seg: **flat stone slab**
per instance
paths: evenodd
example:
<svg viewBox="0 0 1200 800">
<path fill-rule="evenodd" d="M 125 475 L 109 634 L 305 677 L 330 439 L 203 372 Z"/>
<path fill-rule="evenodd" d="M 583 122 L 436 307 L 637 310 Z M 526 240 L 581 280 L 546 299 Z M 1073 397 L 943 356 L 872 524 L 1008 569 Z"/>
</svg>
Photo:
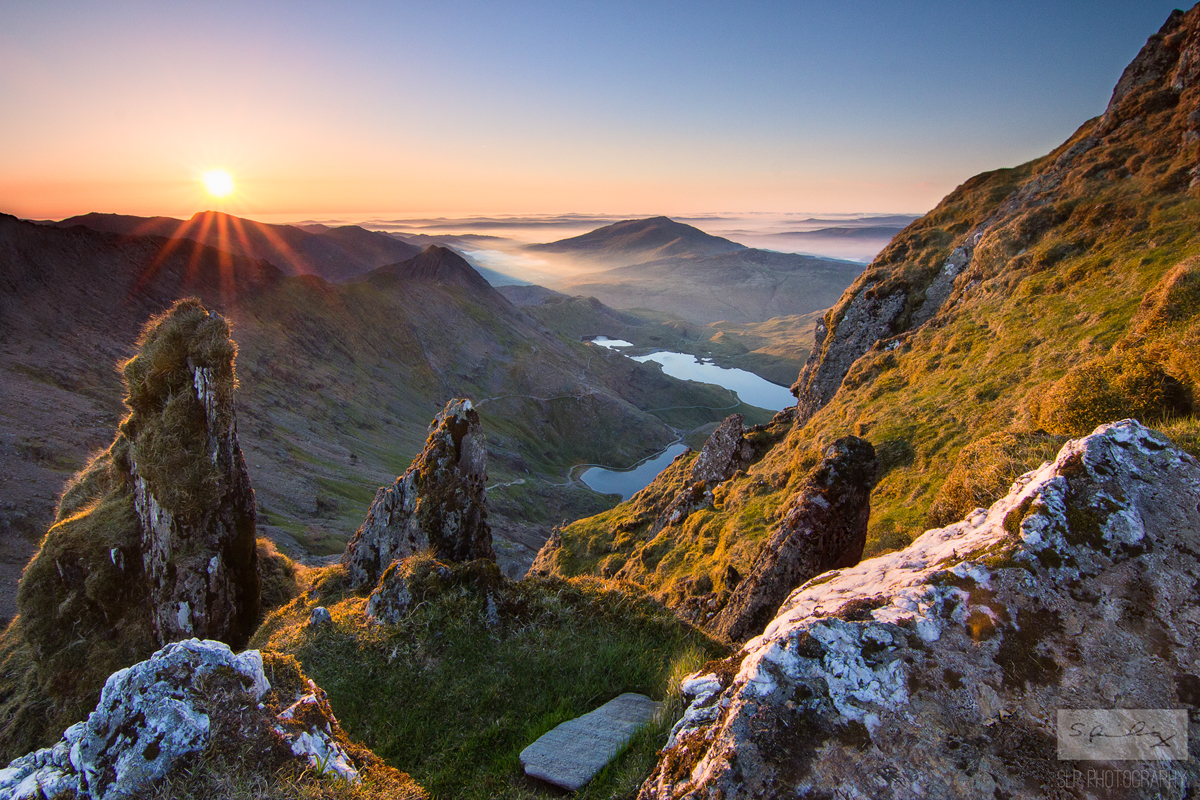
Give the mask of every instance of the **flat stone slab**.
<svg viewBox="0 0 1200 800">
<path fill-rule="evenodd" d="M 664 705 L 640 694 L 625 693 L 593 711 L 557 726 L 522 751 L 520 757 L 526 774 L 574 792 L 587 783 L 621 751 L 638 730 L 651 721 Z"/>
</svg>

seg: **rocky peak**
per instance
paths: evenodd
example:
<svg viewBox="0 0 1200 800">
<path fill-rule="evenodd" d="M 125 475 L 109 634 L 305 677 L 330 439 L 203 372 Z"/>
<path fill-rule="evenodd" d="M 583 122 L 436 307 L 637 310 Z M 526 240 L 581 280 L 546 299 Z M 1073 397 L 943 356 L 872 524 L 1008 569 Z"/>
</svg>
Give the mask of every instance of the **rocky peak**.
<svg viewBox="0 0 1200 800">
<path fill-rule="evenodd" d="M 361 527 L 348 544 L 341 561 L 349 572 L 353 587 L 373 585 L 391 562 L 429 549 L 437 560 L 460 562 L 481 558 L 494 559 L 490 528 L 486 521 L 486 447 L 478 414 L 468 399 L 452 399 L 431 423 L 425 449 L 391 487 L 380 487 Z"/>
<path fill-rule="evenodd" d="M 1100 237 L 1115 238 L 1125 229 L 1131 235 L 1146 228 L 1150 220 L 1127 197 L 1172 197 L 1200 185 L 1195 149 L 1200 145 L 1200 5 L 1186 12 L 1175 11 L 1125 70 L 1102 117 L 1085 123 L 1069 140 L 1047 156 L 1019 167 L 982 174 L 963 183 L 930 213 L 900 233 L 847 290 L 818 327 L 814 348 L 794 387 L 802 425 L 832 399 L 857 361 L 870 353 L 873 358 L 903 345 L 906 336 L 925 325 L 936 325 L 988 291 L 1012 291 L 1022 277 L 1043 271 L 1068 256 L 1091 249 Z M 1106 192 L 1103 210 L 1089 209 Z M 1122 195 L 1108 190 L 1126 187 Z"/>
<path fill-rule="evenodd" d="M 388 275 L 403 281 L 410 281 L 466 288 L 492 295 L 498 295 L 488 282 L 461 256 L 448 248 L 437 245 L 429 245 L 422 252 L 410 259 L 391 266 L 383 267 L 369 274 L 368 278 L 375 276 Z"/>
<path fill-rule="evenodd" d="M 1178 9 L 1174 10 L 1157 33 L 1150 37 L 1133 61 L 1127 66 L 1115 87 L 1105 114 L 1105 121 L 1110 120 L 1124 100 L 1133 92 L 1146 89 L 1168 77 L 1170 87 L 1179 92 L 1195 81 L 1200 70 L 1200 63 L 1197 59 L 1197 32 L 1194 18 L 1197 12 L 1194 7 L 1189 13 Z"/>
<path fill-rule="evenodd" d="M 256 565 L 254 496 L 238 441 L 233 403 L 235 346 L 224 318 L 186 299 L 147 326 L 140 343 L 141 352 L 124 365 L 131 414 L 121 427 L 130 440 L 129 461 L 135 507 L 142 531 L 142 566 L 149 581 L 153 628 L 159 644 L 197 636 L 244 644 L 256 624 L 259 607 L 259 584 Z"/>
</svg>

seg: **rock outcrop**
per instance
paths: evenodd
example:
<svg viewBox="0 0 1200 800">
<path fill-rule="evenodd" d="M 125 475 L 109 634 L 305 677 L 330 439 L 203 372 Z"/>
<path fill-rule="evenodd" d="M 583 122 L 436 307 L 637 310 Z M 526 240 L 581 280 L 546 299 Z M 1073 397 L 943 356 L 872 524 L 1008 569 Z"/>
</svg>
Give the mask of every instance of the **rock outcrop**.
<svg viewBox="0 0 1200 800">
<path fill-rule="evenodd" d="M 53 712 L 39 713 L 39 724 L 59 724 L 91 707 L 107 675 L 144 658 L 164 643 L 197 635 L 242 647 L 255 627 L 261 603 L 257 563 L 254 498 L 238 443 L 233 403 L 235 346 L 225 319 L 186 299 L 148 322 L 139 341 L 140 352 L 123 365 L 129 411 L 112 445 L 69 482 L 62 495 L 56 519 L 24 572 L 18 591 L 18 623 L 13 632 L 30 647 L 36 691 L 52 700 Z"/>
<path fill-rule="evenodd" d="M 664 528 L 683 522 L 694 510 L 713 506 L 713 489 L 750 464 L 755 456 L 755 449 L 745 434 L 744 423 L 745 417 L 741 413 L 727 416 L 708 438 L 693 464 L 689 480 L 659 514 L 647 533 L 647 539 L 653 539 Z"/>
<path fill-rule="evenodd" d="M 703 481 L 713 486 L 728 479 L 738 470 L 747 466 L 753 455 L 753 449 L 744 436 L 744 414 L 733 414 L 726 418 L 714 432 L 710 435 L 693 465 L 691 475 L 692 481 Z"/>
<path fill-rule="evenodd" d="M 1129 797 L 1182 796 L 1200 780 L 1196 740 L 1190 738 L 1191 759 L 1145 763 L 1058 760 L 1058 746 L 1069 733 L 1056 727 L 1060 709 L 1200 709 L 1200 636 L 1196 622 L 1195 584 L 1200 571 L 1200 462 L 1134 421 L 1126 419 L 1066 444 L 1053 462 L 1021 477 L 1006 497 L 948 527 L 930 530 L 905 549 L 812 580 L 789 596 L 765 631 L 720 668 L 683 683 L 693 701 L 638 798 L 701 798 L 828 797 L 837 792 L 856 797 L 1007 797 L 1087 796 L 1086 771 L 1119 784 Z"/>
<path fill-rule="evenodd" d="M 869 500 L 877 471 L 877 460 L 871 443 L 855 437 L 846 437 L 836 441 L 826 449 L 823 461 L 808 476 L 784 515 L 781 523 L 761 549 L 749 573 L 738 581 L 729 601 L 708 628 L 731 642 L 741 642 L 761 632 L 790 593 L 806 581 L 828 570 L 854 566 L 861 558 L 866 536 L 870 505 Z"/>
<path fill-rule="evenodd" d="M 497 620 L 496 600 L 505 581 L 497 564 L 492 559 L 480 559 L 463 563 L 441 563 L 425 552 L 393 563 L 386 569 L 368 599 L 366 609 L 368 621 L 395 625 L 416 605 L 453 589 L 485 598 L 485 617 L 490 625 Z"/>
<path fill-rule="evenodd" d="M 71 726 L 56 745 L 18 758 L 0 772 L 0 799 L 19 800 L 38 798 L 114 800 L 145 792 L 188 763 L 188 759 L 213 745 L 216 737 L 224 737 L 219 746 L 251 752 L 267 774 L 289 761 L 300 761 L 305 768 L 357 782 L 360 770 L 322 691 L 308 680 L 307 692 L 276 714 L 269 708 L 285 698 L 264 698 L 271 687 L 264 671 L 263 655 L 253 650 L 236 655 L 222 642 L 192 639 L 167 645 L 147 660 L 109 676 L 95 711 L 84 721 Z"/>
<path fill-rule="evenodd" d="M 140 353 L 123 366 L 131 414 L 122 425 L 122 433 L 130 439 L 129 458 L 135 507 L 142 531 L 141 563 L 148 581 L 152 625 L 159 645 L 192 636 L 244 645 L 258 620 L 259 602 L 254 495 L 238 440 L 233 402 L 235 346 L 225 319 L 194 301 L 181 301 L 166 315 L 151 322 L 142 335 Z"/>
<path fill-rule="evenodd" d="M 494 560 L 491 532 L 486 520 L 486 447 L 478 414 L 467 399 L 454 399 L 433 420 L 424 450 L 391 487 L 380 488 L 361 527 L 348 544 L 341 561 L 349 573 L 351 584 L 356 588 L 374 584 L 391 562 L 428 550 L 437 559 L 459 562 L 483 558 Z"/>
</svg>

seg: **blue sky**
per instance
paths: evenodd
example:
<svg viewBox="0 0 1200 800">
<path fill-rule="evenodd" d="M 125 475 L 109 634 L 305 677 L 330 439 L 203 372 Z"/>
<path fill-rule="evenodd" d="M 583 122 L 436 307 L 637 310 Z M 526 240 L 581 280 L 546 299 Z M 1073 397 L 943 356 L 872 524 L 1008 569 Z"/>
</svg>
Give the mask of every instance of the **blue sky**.
<svg viewBox="0 0 1200 800">
<path fill-rule="evenodd" d="M 954 186 L 981 170 L 1017 164 L 1046 152 L 1103 109 L 1122 70 L 1175 4 L 1141 0 L 1133 2 L 482 3 L 140 3 L 0 2 L 0 109 L 0 209 L 25 216 L 61 216 L 93 210 L 182 214 L 209 204 L 195 179 L 204 168 L 225 167 L 239 183 L 229 209 L 250 215 L 408 213 L 694 213 L 728 211 L 924 212 Z"/>
</svg>

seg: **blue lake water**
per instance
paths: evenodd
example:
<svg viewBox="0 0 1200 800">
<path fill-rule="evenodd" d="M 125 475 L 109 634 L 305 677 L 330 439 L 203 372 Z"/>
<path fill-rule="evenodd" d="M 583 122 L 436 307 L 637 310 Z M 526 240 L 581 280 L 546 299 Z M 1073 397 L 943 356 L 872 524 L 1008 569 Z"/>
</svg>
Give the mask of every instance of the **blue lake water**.
<svg viewBox="0 0 1200 800">
<path fill-rule="evenodd" d="M 610 349 L 614 349 L 632 346 L 632 343 L 624 340 L 614 339 L 604 336 L 597 336 L 590 340 L 590 343 L 595 344 Z"/>
<path fill-rule="evenodd" d="M 627 500 L 647 485 L 664 469 L 668 466 L 675 457 L 687 449 L 683 443 L 672 445 L 662 452 L 631 469 L 622 471 L 605 469 L 600 467 L 591 467 L 581 474 L 581 480 L 593 490 L 603 494 L 620 494 L 623 500 Z"/>
<path fill-rule="evenodd" d="M 719 367 L 708 360 L 701 361 L 689 354 L 662 351 L 632 359 L 640 362 L 653 361 L 662 365 L 664 373 L 679 379 L 719 385 L 737 392 L 739 399 L 748 404 L 777 412 L 797 403 L 789 388 L 772 383 L 753 373 L 744 370 Z"/>
</svg>

